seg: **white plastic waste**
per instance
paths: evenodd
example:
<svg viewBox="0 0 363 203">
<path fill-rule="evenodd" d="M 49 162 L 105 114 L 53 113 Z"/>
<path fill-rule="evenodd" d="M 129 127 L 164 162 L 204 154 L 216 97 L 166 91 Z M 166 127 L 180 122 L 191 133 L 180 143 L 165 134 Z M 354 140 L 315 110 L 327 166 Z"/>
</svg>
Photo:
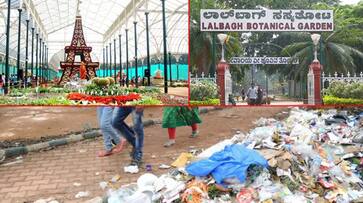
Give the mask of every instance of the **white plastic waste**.
<svg viewBox="0 0 363 203">
<path fill-rule="evenodd" d="M 81 185 L 81 183 L 75 182 L 72 184 L 76 187 L 82 186 Z"/>
<path fill-rule="evenodd" d="M 138 166 L 125 166 L 124 169 L 125 174 L 126 173 L 130 173 L 135 174 L 139 172 Z"/>
<path fill-rule="evenodd" d="M 292 137 L 296 137 L 298 138 L 298 142 L 304 143 L 306 144 L 310 142 L 314 135 L 314 133 L 308 128 L 300 124 L 296 124 L 292 129 L 290 135 Z"/>
<path fill-rule="evenodd" d="M 100 182 L 99 185 L 102 189 L 103 190 L 105 190 L 108 184 L 109 183 L 102 181 L 104 182 Z"/>
<path fill-rule="evenodd" d="M 306 203 L 308 202 L 306 198 L 302 195 L 294 194 L 295 195 L 290 195 L 286 196 L 283 198 L 283 202 L 288 203 L 293 203 L 291 202 L 298 203 Z"/>
<path fill-rule="evenodd" d="M 78 192 L 75 196 L 75 198 L 78 198 L 76 199 L 86 197 L 90 195 L 91 194 L 87 191 L 82 191 Z"/>
<path fill-rule="evenodd" d="M 270 139 L 273 135 L 276 129 L 276 127 L 274 126 L 266 126 L 262 127 L 258 127 L 254 129 L 249 133 L 248 140 L 252 139 L 253 140 L 260 141 L 268 139 Z"/>
<path fill-rule="evenodd" d="M 225 146 L 233 144 L 232 140 L 231 139 L 227 139 L 214 145 L 205 150 L 197 156 L 197 159 L 206 159 L 213 155 L 213 154 L 222 150 L 226 147 Z"/>
<path fill-rule="evenodd" d="M 138 178 L 137 182 L 138 190 L 143 191 L 150 191 L 154 192 L 155 191 L 154 186 L 155 181 L 159 178 L 158 177 L 150 173 L 146 173 L 144 174 Z"/>
<path fill-rule="evenodd" d="M 137 191 L 137 192 L 130 196 L 125 198 L 124 201 L 124 202 L 131 203 L 152 203 L 152 199 L 150 195 L 151 194 L 148 194 L 143 192 Z"/>
</svg>

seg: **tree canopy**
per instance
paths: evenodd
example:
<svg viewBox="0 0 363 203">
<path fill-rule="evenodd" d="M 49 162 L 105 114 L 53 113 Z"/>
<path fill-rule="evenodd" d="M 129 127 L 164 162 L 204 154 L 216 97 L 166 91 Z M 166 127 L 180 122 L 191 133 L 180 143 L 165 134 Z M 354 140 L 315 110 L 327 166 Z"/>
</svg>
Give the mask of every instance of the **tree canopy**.
<svg viewBox="0 0 363 203">
<path fill-rule="evenodd" d="M 236 9 L 258 9 L 262 7 L 270 9 L 330 9 L 334 10 L 334 32 L 321 32 L 321 41 L 318 50 L 318 55 L 319 61 L 323 64 L 325 72 L 330 73 L 338 72 L 340 73 L 353 72 L 358 73 L 363 71 L 363 29 L 363 1 L 355 5 L 340 5 L 338 0 L 292 0 L 288 1 L 284 0 L 230 0 L 226 1 L 218 0 L 191 0 L 191 29 L 190 46 L 191 68 L 191 72 L 210 72 L 212 65 L 212 51 L 213 39 L 216 39 L 216 62 L 218 63 L 221 46 L 217 39 L 213 37 L 213 33 L 209 32 L 201 32 L 199 28 L 200 13 L 200 9 L 205 8 Z M 226 34 L 230 35 L 230 39 L 226 46 L 226 53 L 227 59 L 232 56 L 253 56 L 254 52 L 258 52 L 258 56 L 294 56 L 300 59 L 300 65 L 263 65 L 261 68 L 268 74 L 280 73 L 285 78 L 293 78 L 298 80 L 306 76 L 308 69 L 308 65 L 313 61 L 313 45 L 310 36 L 313 33 L 301 32 L 231 32 Z M 243 75 L 244 69 L 249 68 L 249 65 L 231 65 L 232 74 L 240 80 Z"/>
</svg>

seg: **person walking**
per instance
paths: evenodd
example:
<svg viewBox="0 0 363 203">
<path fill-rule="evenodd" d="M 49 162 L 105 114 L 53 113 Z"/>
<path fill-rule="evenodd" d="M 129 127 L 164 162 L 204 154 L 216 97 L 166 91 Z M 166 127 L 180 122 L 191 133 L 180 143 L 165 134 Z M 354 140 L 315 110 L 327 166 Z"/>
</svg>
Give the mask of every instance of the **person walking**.
<svg viewBox="0 0 363 203">
<path fill-rule="evenodd" d="M 262 105 L 263 95 L 263 91 L 261 87 L 261 86 L 258 85 L 257 92 L 257 98 L 256 102 L 258 105 Z"/>
<path fill-rule="evenodd" d="M 177 106 L 175 107 L 164 107 L 163 110 L 162 127 L 168 129 L 168 140 L 164 145 L 164 147 L 169 147 L 175 144 L 176 136 L 176 129 L 177 127 L 186 126 L 190 126 L 192 130 L 191 138 L 194 138 L 198 136 L 198 126 L 197 124 L 202 122 L 199 116 L 199 112 L 198 108 L 194 108 Z"/>
<path fill-rule="evenodd" d="M 97 113 L 98 119 L 104 142 L 104 150 L 98 152 L 98 157 L 103 157 L 111 155 L 116 153 L 120 153 L 122 150 L 124 146 L 126 141 L 123 139 L 121 137 L 115 129 L 113 128 L 112 123 L 112 119 L 114 111 L 114 109 L 115 108 L 106 106 L 107 107 L 97 107 Z M 113 147 L 113 143 L 117 144 L 115 145 L 117 146 Z"/>
<path fill-rule="evenodd" d="M 249 105 L 255 105 L 256 103 L 257 95 L 257 91 L 253 83 L 252 83 L 250 88 L 248 89 L 247 93 L 247 97 L 249 101 L 248 102 Z"/>
<path fill-rule="evenodd" d="M 241 92 L 242 101 L 244 101 L 246 97 L 245 90 L 243 88 Z"/>
<path fill-rule="evenodd" d="M 131 161 L 130 166 L 135 166 L 140 167 L 142 163 L 143 156 L 144 136 L 144 128 L 142 120 L 143 114 L 143 108 L 137 107 L 116 107 L 112 119 L 112 126 L 120 132 L 122 136 L 126 139 L 128 143 L 132 145 L 132 152 L 130 153 Z M 128 126 L 125 122 L 125 120 L 131 113 L 133 117 L 133 129 Z"/>
</svg>

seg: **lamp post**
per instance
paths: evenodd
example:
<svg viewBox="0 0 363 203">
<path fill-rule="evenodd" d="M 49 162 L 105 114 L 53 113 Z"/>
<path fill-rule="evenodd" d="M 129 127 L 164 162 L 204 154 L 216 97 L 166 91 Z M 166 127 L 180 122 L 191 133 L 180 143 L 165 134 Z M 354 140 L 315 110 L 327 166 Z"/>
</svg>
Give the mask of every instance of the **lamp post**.
<svg viewBox="0 0 363 203">
<path fill-rule="evenodd" d="M 27 87 L 28 70 L 28 48 L 29 32 L 29 15 L 28 18 L 26 20 L 26 46 L 25 44 L 26 48 L 26 52 L 25 55 L 26 53 L 25 60 L 25 73 L 24 84 L 24 88 Z"/>
<path fill-rule="evenodd" d="M 106 44 L 106 78 L 108 75 L 108 47 Z"/>
<path fill-rule="evenodd" d="M 134 22 L 133 21 L 134 25 L 134 37 L 135 55 L 134 57 L 135 61 L 135 84 L 137 88 L 138 86 L 138 65 L 137 50 L 137 25 L 136 18 Z"/>
<path fill-rule="evenodd" d="M 31 28 L 32 32 L 32 36 L 31 49 L 31 83 L 33 80 L 32 81 L 34 73 L 33 71 L 35 70 L 33 70 L 34 68 L 34 35 L 35 37 L 34 32 L 35 28 L 33 27 Z"/>
<path fill-rule="evenodd" d="M 117 76 L 116 71 L 117 73 L 116 66 L 116 62 L 117 64 L 116 57 L 116 38 L 114 38 L 114 79 L 116 84 L 117 82 Z"/>
<path fill-rule="evenodd" d="M 222 48 L 221 59 L 218 65 L 217 70 L 217 75 L 216 80 L 217 78 L 217 83 L 219 90 L 219 96 L 221 105 L 225 105 L 228 104 L 228 100 L 230 92 L 229 87 L 230 89 L 230 81 L 227 81 L 229 76 L 230 76 L 229 69 L 229 67 L 225 60 L 224 55 L 224 45 L 226 40 L 228 36 L 225 34 L 218 34 L 217 36 L 221 44 Z"/>
<path fill-rule="evenodd" d="M 105 77 L 105 60 L 106 62 L 105 55 L 105 49 L 103 46 L 103 61 L 101 70 L 102 76 L 103 77 Z"/>
<path fill-rule="evenodd" d="M 317 48 L 321 35 L 319 34 L 312 34 L 311 37 L 312 40 L 314 45 L 314 59 L 312 63 L 309 67 L 308 80 L 308 103 L 311 104 L 317 105 L 322 104 L 321 85 L 322 84 L 321 77 L 321 73 L 322 67 L 317 57 Z"/>
<path fill-rule="evenodd" d="M 160 70 L 160 67 L 161 59 L 158 58 L 158 70 Z"/>
<path fill-rule="evenodd" d="M 257 70 L 257 64 L 253 64 L 252 66 L 251 75 L 251 84 L 254 84 L 254 77 L 255 73 Z M 254 57 L 256 57 L 259 52 L 258 50 L 254 50 Z"/>
<path fill-rule="evenodd" d="M 22 5 L 22 1 L 20 1 L 19 4 L 18 13 L 19 11 L 18 22 L 18 38 L 17 45 L 18 43 L 17 56 L 17 80 L 20 86 L 20 83 L 19 83 L 22 78 L 20 74 L 21 74 L 20 67 L 20 46 L 21 44 L 20 40 L 21 32 L 21 21 Z"/>
<path fill-rule="evenodd" d="M 146 8 L 145 16 L 146 18 L 146 35 L 147 51 L 147 68 L 148 72 L 147 81 L 148 86 L 152 85 L 151 84 L 151 78 L 150 80 L 151 73 L 150 56 L 149 38 L 149 21 L 148 17 L 149 13 Z M 146 0 L 146 6 L 148 1 Z"/>
<path fill-rule="evenodd" d="M 265 75 L 266 89 L 266 98 L 268 98 L 268 93 L 269 95 L 268 90 L 268 79 L 267 75 Z"/>
<path fill-rule="evenodd" d="M 10 36 L 10 14 L 11 0 L 8 0 L 7 2 L 8 6 L 7 11 L 7 16 L 6 33 L 6 46 L 5 63 L 5 84 L 4 93 L 7 94 L 8 94 L 9 86 L 9 54 Z"/>
<path fill-rule="evenodd" d="M 110 60 L 109 63 L 110 61 L 109 66 L 109 77 L 112 77 L 112 45 L 110 41 L 109 46 L 109 52 Z"/>
<path fill-rule="evenodd" d="M 179 81 L 179 61 L 181 57 L 181 54 L 174 54 L 176 61 L 177 75 L 177 81 Z"/>
<path fill-rule="evenodd" d="M 41 79 L 42 75 L 42 38 L 40 38 L 39 47 L 39 74 L 38 72 L 39 78 L 39 82 L 41 86 L 42 83 L 42 77 Z"/>
<path fill-rule="evenodd" d="M 120 79 L 119 83 L 120 81 L 120 85 L 122 85 L 122 54 L 121 39 L 121 34 L 117 35 L 119 36 L 119 56 L 120 67 L 119 69 Z"/>
<path fill-rule="evenodd" d="M 49 48 L 46 44 L 45 48 L 46 47 L 45 61 L 46 65 L 47 73 L 47 80 L 49 81 L 51 79 L 50 76 L 50 72 L 48 60 L 49 55 L 48 57 Z"/>
<path fill-rule="evenodd" d="M 129 66 L 128 51 L 128 29 L 125 29 L 126 41 L 126 86 L 129 87 Z"/>
<path fill-rule="evenodd" d="M 171 57 L 171 53 L 170 52 L 168 53 L 169 57 L 169 67 L 170 81 L 170 87 L 172 84 L 172 68 Z"/>
<path fill-rule="evenodd" d="M 163 39 L 164 57 L 164 93 L 168 93 L 168 89 L 167 68 L 167 39 L 166 41 L 167 36 L 166 25 L 165 8 L 165 1 L 167 0 L 161 0 L 162 4 L 162 10 L 163 28 Z"/>
<path fill-rule="evenodd" d="M 210 73 L 215 74 L 216 70 L 216 33 L 212 33 L 212 67 Z"/>
<path fill-rule="evenodd" d="M 41 77 L 44 84 L 45 80 L 45 76 L 44 74 L 45 66 L 45 38 L 43 42 L 42 46 L 43 44 L 42 55 L 42 60 L 41 58 L 42 62 L 42 66 L 41 69 L 42 67 L 41 72 Z"/>
<path fill-rule="evenodd" d="M 36 62 L 35 63 L 35 68 L 36 76 L 35 75 L 36 79 L 35 77 L 36 88 L 38 85 L 38 45 L 39 37 L 39 33 L 37 33 L 36 36 L 36 52 L 35 56 L 36 54 L 35 58 Z"/>
</svg>

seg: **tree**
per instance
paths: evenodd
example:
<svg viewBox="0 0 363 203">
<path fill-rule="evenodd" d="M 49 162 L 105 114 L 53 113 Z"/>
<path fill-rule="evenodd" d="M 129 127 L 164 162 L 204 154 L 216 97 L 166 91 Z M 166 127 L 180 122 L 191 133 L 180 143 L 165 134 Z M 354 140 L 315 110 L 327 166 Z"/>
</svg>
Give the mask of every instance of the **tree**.
<svg viewBox="0 0 363 203">
<path fill-rule="evenodd" d="M 318 59 L 323 66 L 324 72 L 329 73 L 340 72 L 338 73 L 359 72 L 361 63 L 363 60 L 363 38 L 362 40 L 363 32 L 363 20 L 361 19 L 359 10 L 363 11 L 362 3 L 357 6 L 339 6 L 331 7 L 326 4 L 318 4 L 313 8 L 320 9 L 334 9 L 335 19 L 335 32 L 321 33 L 321 41 L 318 47 Z M 294 56 L 300 58 L 300 64 L 297 69 L 289 69 L 289 71 L 284 73 L 292 74 L 299 79 L 300 74 L 301 75 L 307 74 L 309 64 L 312 62 L 314 46 L 310 38 L 310 33 L 301 33 L 299 37 L 293 33 L 286 33 L 280 36 L 278 36 L 286 40 L 286 37 L 292 39 L 294 43 L 285 46 L 283 50 L 284 53 L 290 53 Z"/>
<path fill-rule="evenodd" d="M 198 72 L 211 73 L 210 69 L 212 64 L 212 59 L 213 51 L 212 47 L 214 38 L 216 47 L 216 63 L 218 63 L 218 59 L 220 59 L 221 48 L 221 44 L 216 36 L 219 33 L 203 32 L 200 31 L 200 9 L 205 8 L 224 8 L 224 5 L 219 3 L 214 0 L 191 0 L 190 35 L 190 59 L 191 71 L 194 73 Z M 238 41 L 238 33 L 228 33 L 230 36 L 229 41 L 226 45 L 226 57 L 233 56 L 241 51 L 240 44 Z M 237 72 L 236 74 L 240 75 L 242 72 Z"/>
</svg>

